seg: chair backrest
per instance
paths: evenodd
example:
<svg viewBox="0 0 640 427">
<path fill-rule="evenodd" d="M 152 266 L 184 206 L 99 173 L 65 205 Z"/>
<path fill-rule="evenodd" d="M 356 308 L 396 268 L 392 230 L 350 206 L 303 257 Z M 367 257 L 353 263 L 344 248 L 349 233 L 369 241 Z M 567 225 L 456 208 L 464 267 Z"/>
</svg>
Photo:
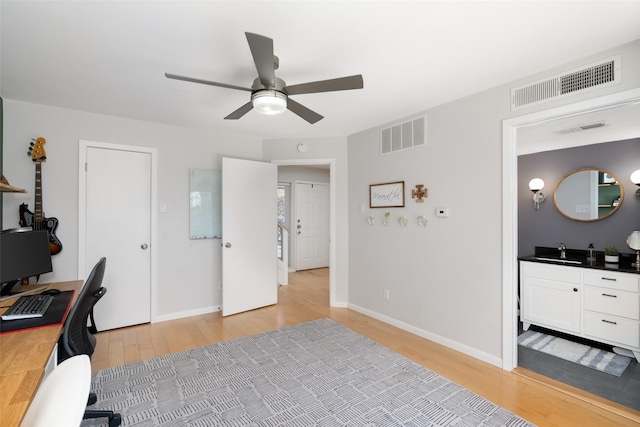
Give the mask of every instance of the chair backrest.
<svg viewBox="0 0 640 427">
<path fill-rule="evenodd" d="M 38 389 L 21 423 L 21 427 L 80 426 L 85 411 L 91 384 L 91 367 L 88 355 L 79 355 L 70 358 L 58 365 L 45 379 Z"/>
<path fill-rule="evenodd" d="M 91 335 L 87 326 L 88 318 L 94 306 L 101 297 L 106 293 L 106 289 L 101 286 L 104 275 L 106 264 L 106 258 L 102 257 L 93 268 L 80 292 L 76 302 L 72 308 L 65 322 L 62 335 L 59 342 L 59 359 L 63 360 L 69 357 L 79 354 L 85 354 L 89 356 L 93 354 L 95 347 L 95 338 Z"/>
</svg>

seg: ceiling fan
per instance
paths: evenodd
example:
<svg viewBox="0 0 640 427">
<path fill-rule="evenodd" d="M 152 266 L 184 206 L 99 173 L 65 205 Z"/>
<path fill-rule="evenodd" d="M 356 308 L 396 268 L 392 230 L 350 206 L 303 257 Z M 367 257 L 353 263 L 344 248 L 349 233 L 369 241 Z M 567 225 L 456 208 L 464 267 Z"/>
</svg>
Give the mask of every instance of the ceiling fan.
<svg viewBox="0 0 640 427">
<path fill-rule="evenodd" d="M 281 113 L 286 109 L 288 109 L 311 124 L 318 122 L 324 117 L 288 97 L 292 95 L 359 89 L 363 89 L 363 80 L 362 75 L 356 75 L 326 80 L 305 83 L 289 86 L 281 79 L 275 77 L 275 70 L 278 69 L 279 61 L 273 50 L 273 39 L 253 33 L 245 32 L 258 74 L 250 88 L 177 75 L 165 73 L 167 78 L 251 92 L 251 100 L 224 118 L 234 120 L 241 118 L 252 109 L 264 114 L 272 115 Z"/>
</svg>

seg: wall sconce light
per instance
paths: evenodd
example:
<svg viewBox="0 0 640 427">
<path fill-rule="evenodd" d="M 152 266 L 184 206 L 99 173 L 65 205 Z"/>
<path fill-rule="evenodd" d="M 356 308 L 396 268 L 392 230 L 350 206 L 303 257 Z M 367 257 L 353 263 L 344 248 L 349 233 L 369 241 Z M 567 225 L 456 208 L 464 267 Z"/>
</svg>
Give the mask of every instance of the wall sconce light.
<svg viewBox="0 0 640 427">
<path fill-rule="evenodd" d="M 544 186 L 544 181 L 539 178 L 533 178 L 529 183 L 529 187 L 533 193 L 533 198 L 535 209 L 538 210 L 540 205 L 545 199 L 544 194 L 540 191 Z"/>
<path fill-rule="evenodd" d="M 640 187 L 640 169 L 639 169 L 631 173 L 630 178 L 631 182 Z M 640 199 L 640 190 L 639 188 L 636 192 L 636 198 Z"/>
</svg>

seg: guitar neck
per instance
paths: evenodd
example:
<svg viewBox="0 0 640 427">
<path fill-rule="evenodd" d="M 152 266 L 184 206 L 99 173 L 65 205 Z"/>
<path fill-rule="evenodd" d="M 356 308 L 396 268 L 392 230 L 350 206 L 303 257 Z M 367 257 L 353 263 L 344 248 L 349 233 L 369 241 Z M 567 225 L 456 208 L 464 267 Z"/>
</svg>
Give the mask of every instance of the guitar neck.
<svg viewBox="0 0 640 427">
<path fill-rule="evenodd" d="M 41 161 L 36 161 L 35 172 L 35 184 L 34 207 L 34 229 L 38 229 L 44 217 L 42 206 L 42 186 Z"/>
</svg>

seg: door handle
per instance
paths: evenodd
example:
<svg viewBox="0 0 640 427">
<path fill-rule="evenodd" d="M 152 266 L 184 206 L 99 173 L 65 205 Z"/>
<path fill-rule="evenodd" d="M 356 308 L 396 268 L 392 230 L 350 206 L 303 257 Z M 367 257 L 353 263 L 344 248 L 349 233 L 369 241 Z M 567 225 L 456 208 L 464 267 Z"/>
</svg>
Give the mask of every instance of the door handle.
<svg viewBox="0 0 640 427">
<path fill-rule="evenodd" d="M 231 246 L 232 246 L 230 242 L 226 242 L 224 246 L 227 248 L 231 248 Z"/>
<path fill-rule="evenodd" d="M 148 244 L 144 243 L 141 245 L 141 249 L 144 250 L 148 249 Z"/>
</svg>

